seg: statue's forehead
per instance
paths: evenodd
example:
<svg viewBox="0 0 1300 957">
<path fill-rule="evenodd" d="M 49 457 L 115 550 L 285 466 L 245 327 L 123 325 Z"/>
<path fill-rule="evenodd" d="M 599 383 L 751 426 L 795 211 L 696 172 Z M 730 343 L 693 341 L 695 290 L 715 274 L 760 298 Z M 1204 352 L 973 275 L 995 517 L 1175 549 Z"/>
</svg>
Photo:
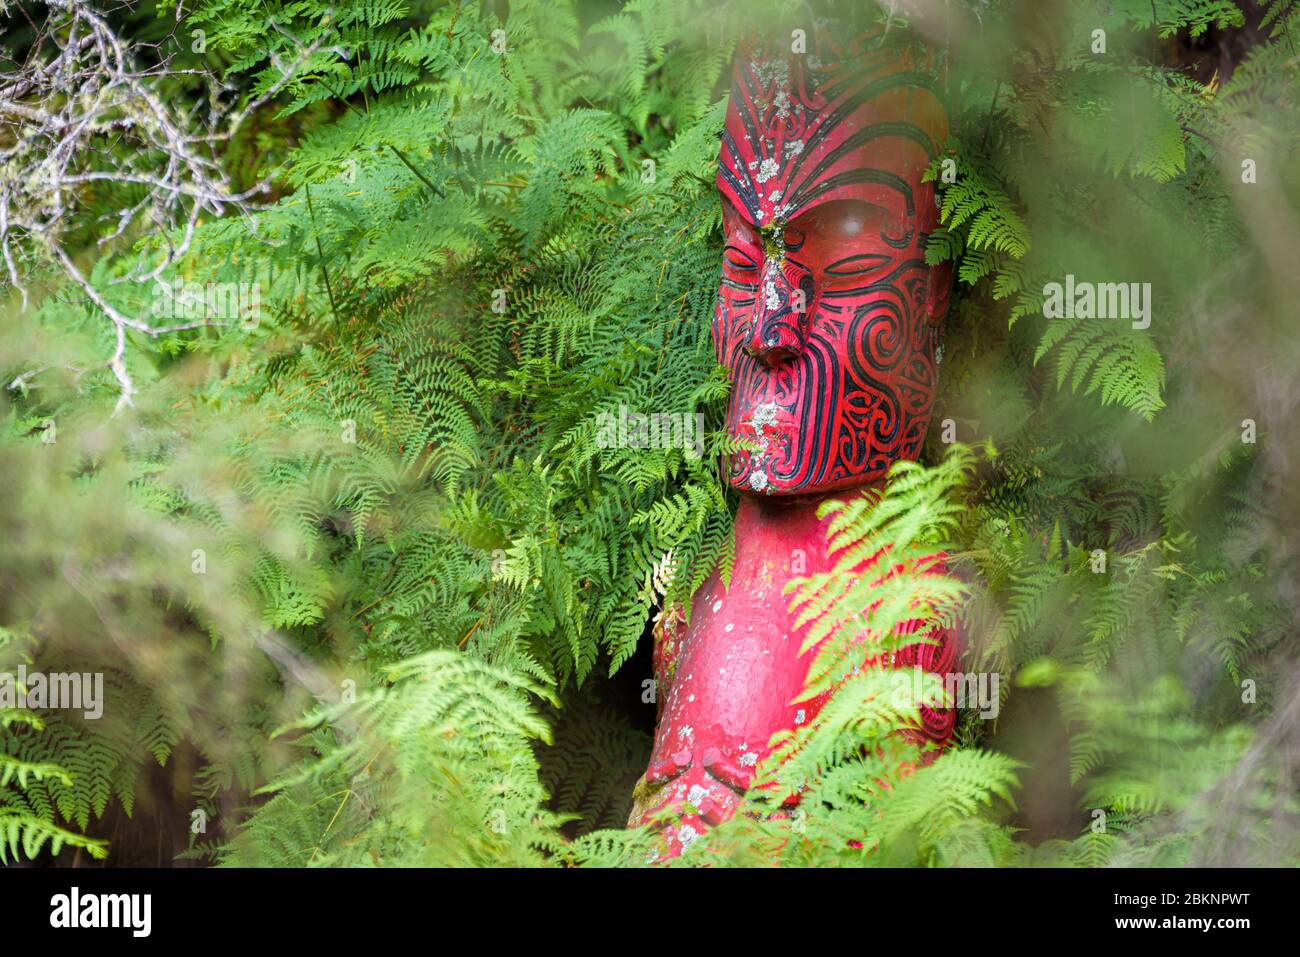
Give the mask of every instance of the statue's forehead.
<svg viewBox="0 0 1300 957">
<path fill-rule="evenodd" d="M 810 55 L 768 57 L 757 55 L 737 59 L 724 131 L 717 184 L 721 193 L 749 220 L 758 225 L 790 221 L 818 205 L 833 200 L 856 199 L 882 208 L 900 223 L 916 220 L 921 177 L 946 135 L 946 115 L 929 74 L 896 57 L 874 64 L 869 57 L 827 67 Z"/>
</svg>

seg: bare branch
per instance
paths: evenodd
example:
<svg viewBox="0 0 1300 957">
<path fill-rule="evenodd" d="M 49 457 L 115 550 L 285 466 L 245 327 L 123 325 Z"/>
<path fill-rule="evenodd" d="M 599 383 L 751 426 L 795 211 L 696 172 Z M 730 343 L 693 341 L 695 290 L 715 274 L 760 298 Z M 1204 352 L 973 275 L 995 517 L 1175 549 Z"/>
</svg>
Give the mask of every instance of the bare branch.
<svg viewBox="0 0 1300 957">
<path fill-rule="evenodd" d="M 91 0 L 47 0 L 48 11 L 25 64 L 0 78 L 0 257 L 4 264 L 1 281 L 17 289 L 28 306 L 24 275 L 36 262 L 54 260 L 114 326 L 115 348 L 107 363 L 120 386 L 119 410 L 130 403 L 136 390 L 126 369 L 127 330 L 154 336 L 219 323 L 204 321 L 157 327 L 116 310 L 77 267 L 66 246 L 73 232 L 86 226 L 86 209 L 93 197 L 100 203 L 119 186 L 130 200 L 95 221 L 116 221 L 112 231 L 95 242 L 103 251 L 137 227 L 155 230 L 160 238 L 156 264 L 142 264 L 114 282 L 162 283 L 161 275 L 188 254 L 202 213 L 247 215 L 256 209 L 255 198 L 270 190 L 269 180 L 238 191 L 222 167 L 218 150 L 235 135 L 250 116 L 279 93 L 332 34 L 328 29 L 313 43 L 303 44 L 276 24 L 275 29 L 292 40 L 296 56 L 280 67 L 280 79 L 241 107 L 224 104 L 228 89 L 208 72 L 172 68 L 172 55 L 159 57 L 157 45 L 124 42 Z M 207 116 L 196 118 L 178 98 L 163 95 L 163 83 L 182 77 L 196 78 L 208 85 Z M 0 0 L 0 14 L 8 13 L 9 1 Z"/>
</svg>

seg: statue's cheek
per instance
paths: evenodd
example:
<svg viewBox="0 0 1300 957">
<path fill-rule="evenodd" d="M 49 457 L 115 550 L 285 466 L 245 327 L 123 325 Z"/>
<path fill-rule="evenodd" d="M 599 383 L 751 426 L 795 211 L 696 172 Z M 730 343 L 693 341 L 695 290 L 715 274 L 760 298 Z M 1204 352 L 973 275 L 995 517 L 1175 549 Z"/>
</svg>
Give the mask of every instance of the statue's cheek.
<svg viewBox="0 0 1300 957">
<path fill-rule="evenodd" d="M 752 299 L 740 297 L 736 292 L 724 288 L 719 294 L 716 305 L 712 327 L 712 337 L 717 361 L 735 371 L 736 364 L 744 330 L 752 319 Z"/>
<path fill-rule="evenodd" d="M 726 325 L 727 321 L 727 308 L 725 298 L 719 294 L 715 307 L 711 330 L 715 353 L 715 357 L 719 363 L 725 363 L 727 335 Z"/>
</svg>

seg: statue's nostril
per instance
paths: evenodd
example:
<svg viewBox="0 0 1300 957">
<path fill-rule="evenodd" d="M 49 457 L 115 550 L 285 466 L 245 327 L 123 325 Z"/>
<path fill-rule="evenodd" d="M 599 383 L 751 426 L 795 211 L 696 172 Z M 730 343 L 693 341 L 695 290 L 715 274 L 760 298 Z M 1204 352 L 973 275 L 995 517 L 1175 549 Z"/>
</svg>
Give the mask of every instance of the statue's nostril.
<svg viewBox="0 0 1300 957">
<path fill-rule="evenodd" d="M 757 346 L 747 346 L 743 349 L 748 355 L 772 368 L 776 368 L 783 363 L 792 360 L 798 356 L 799 350 L 791 346 L 779 345 L 775 339 Z"/>
</svg>

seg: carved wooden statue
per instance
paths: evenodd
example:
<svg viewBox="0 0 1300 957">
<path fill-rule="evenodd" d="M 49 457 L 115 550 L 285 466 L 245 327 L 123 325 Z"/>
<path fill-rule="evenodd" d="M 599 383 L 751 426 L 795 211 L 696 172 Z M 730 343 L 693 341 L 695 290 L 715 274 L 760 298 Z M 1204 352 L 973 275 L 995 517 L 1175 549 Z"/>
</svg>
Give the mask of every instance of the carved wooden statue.
<svg viewBox="0 0 1300 957">
<path fill-rule="evenodd" d="M 917 456 L 928 427 L 935 392 L 942 320 L 947 307 L 950 270 L 925 265 L 925 236 L 938 223 L 934 185 L 921 180 L 947 135 L 947 116 L 924 55 L 882 48 L 875 38 L 860 37 L 835 48 L 821 39 L 816 53 L 768 56 L 750 49 L 737 55 L 717 179 L 723 210 L 725 246 L 713 331 L 717 354 L 734 377 L 726 428 L 752 446 L 729 461 L 730 483 L 743 494 L 735 525 L 736 559 L 729 589 L 714 575 L 694 596 L 690 625 L 666 615 L 657 629 L 654 658 L 660 711 L 651 764 L 638 787 L 633 825 L 668 806 L 685 814 L 666 835 L 669 854 L 678 853 L 706 828 L 733 814 L 773 733 L 809 721 L 822 701 L 792 703 L 803 687 L 808 661 L 782 589 L 792 576 L 792 555 L 807 556 L 803 575 L 827 571 L 825 526 L 815 512 L 828 495 L 881 482 L 893 461 Z M 953 639 L 942 633 L 938 644 L 910 645 L 894 656 L 892 665 L 916 665 L 946 675 L 954 660 Z M 953 711 L 922 709 L 920 727 L 942 747 L 955 722 Z"/>
</svg>

